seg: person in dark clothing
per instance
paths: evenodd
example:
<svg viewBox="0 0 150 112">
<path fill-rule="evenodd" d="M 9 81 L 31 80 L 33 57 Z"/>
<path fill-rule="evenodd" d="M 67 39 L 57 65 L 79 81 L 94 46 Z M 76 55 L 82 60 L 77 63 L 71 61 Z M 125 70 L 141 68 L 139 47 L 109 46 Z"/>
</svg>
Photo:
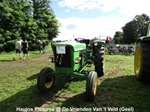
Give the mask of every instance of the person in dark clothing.
<svg viewBox="0 0 150 112">
<path fill-rule="evenodd" d="M 29 59 L 28 48 L 29 46 L 27 40 L 25 39 L 22 43 L 23 56 L 23 58 L 24 60 L 26 55 L 27 59 Z"/>
</svg>

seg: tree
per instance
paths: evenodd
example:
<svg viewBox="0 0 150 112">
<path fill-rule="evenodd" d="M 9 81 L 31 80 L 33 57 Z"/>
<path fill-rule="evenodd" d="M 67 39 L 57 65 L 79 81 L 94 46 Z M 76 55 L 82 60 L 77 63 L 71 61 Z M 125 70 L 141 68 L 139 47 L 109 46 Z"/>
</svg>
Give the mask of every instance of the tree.
<svg viewBox="0 0 150 112">
<path fill-rule="evenodd" d="M 16 40 L 16 39 L 20 38 L 24 39 L 26 38 L 28 40 L 30 48 L 30 50 L 35 50 L 36 48 L 36 43 L 38 39 L 44 40 L 45 39 L 51 40 L 51 39 L 56 37 L 58 35 L 59 31 L 59 23 L 50 6 L 50 1 L 48 0 L 5 0 L 1 0 L 0 3 L 0 51 L 10 51 L 14 50 L 14 44 Z"/>
<path fill-rule="evenodd" d="M 2 51 L 3 50 L 5 45 L 6 45 L 6 41 L 9 39 L 10 39 L 11 34 L 8 29 L 10 28 L 7 28 L 11 25 L 10 23 L 12 18 L 13 20 L 11 13 L 10 12 L 12 11 L 11 8 L 10 9 L 7 3 L 7 1 L 3 2 L 5 1 L 1 1 L 0 4 L 0 51 Z"/>
<path fill-rule="evenodd" d="M 123 27 L 123 31 L 124 35 L 123 39 L 125 43 L 134 43 L 135 41 L 135 37 L 137 37 L 136 28 L 136 26 L 135 21 L 131 21 L 129 22 Z"/>
<path fill-rule="evenodd" d="M 136 15 L 134 19 L 135 22 L 136 20 L 136 25 L 137 27 L 136 26 L 137 35 L 140 36 L 145 36 L 147 32 L 148 24 L 150 20 L 149 16 L 145 14 L 141 14 L 143 15 Z"/>
<path fill-rule="evenodd" d="M 143 15 L 136 15 L 134 19 L 126 24 L 125 25 L 122 29 L 123 29 L 124 36 L 123 39 L 125 43 L 133 43 L 141 36 L 145 36 L 147 32 L 148 24 L 150 20 L 149 16 L 145 14 L 141 14 Z"/>
<path fill-rule="evenodd" d="M 27 4 L 27 0 L 16 0 L 14 1 L 7 0 L 0 2 L 0 16 L 2 19 L 0 20 L 1 22 L 0 26 L 1 30 L 0 32 L 1 36 L 0 38 L 3 38 L 1 39 L 0 40 L 3 40 L 3 46 L 1 48 L 1 52 L 2 50 L 6 51 L 10 51 L 14 50 L 14 44 L 16 40 L 16 39 L 21 38 L 23 38 L 24 34 L 23 28 L 26 27 L 26 21 L 25 23 L 27 16 L 26 11 L 24 9 Z"/>
<path fill-rule="evenodd" d="M 119 31 L 118 30 L 115 34 L 113 39 L 116 44 L 120 44 L 123 43 L 123 32 Z"/>
<path fill-rule="evenodd" d="M 54 14 L 54 13 L 49 4 L 50 4 L 50 1 L 48 0 L 43 0 L 37 1 L 39 0 L 33 0 L 33 5 L 34 9 L 33 16 L 34 19 L 37 23 L 39 27 L 37 34 L 37 38 L 40 39 L 47 39 L 51 40 L 57 36 L 59 32 L 59 23 Z"/>
</svg>

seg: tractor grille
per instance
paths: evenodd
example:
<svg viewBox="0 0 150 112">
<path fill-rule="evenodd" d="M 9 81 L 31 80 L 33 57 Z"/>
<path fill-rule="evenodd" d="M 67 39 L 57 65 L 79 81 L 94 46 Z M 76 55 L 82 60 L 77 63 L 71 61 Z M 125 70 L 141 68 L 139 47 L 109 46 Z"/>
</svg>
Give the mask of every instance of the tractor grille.
<svg viewBox="0 0 150 112">
<path fill-rule="evenodd" d="M 66 45 L 65 50 L 66 48 L 66 53 L 64 54 L 57 54 L 56 50 L 56 46 L 54 50 L 55 58 L 56 67 L 71 67 L 71 56 L 70 47 L 67 47 Z"/>
</svg>

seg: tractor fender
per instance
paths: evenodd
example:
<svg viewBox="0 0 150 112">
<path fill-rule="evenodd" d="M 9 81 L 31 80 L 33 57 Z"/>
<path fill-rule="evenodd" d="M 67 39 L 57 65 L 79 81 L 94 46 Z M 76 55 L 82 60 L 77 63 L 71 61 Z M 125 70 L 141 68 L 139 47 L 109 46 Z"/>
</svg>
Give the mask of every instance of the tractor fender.
<svg viewBox="0 0 150 112">
<path fill-rule="evenodd" d="M 97 43 L 97 45 L 105 45 L 105 40 L 97 40 L 93 41 L 93 43 L 94 47 L 96 44 L 94 43 Z"/>
<path fill-rule="evenodd" d="M 150 36 L 143 36 L 138 38 L 137 42 L 142 41 L 150 41 Z"/>
</svg>

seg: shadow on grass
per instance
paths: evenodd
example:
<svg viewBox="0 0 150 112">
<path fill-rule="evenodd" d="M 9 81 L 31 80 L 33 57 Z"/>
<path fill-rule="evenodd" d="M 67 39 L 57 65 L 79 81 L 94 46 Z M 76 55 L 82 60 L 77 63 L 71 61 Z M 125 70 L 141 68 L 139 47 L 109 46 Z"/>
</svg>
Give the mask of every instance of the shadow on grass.
<svg viewBox="0 0 150 112">
<path fill-rule="evenodd" d="M 32 75 L 31 76 L 26 79 L 28 80 L 32 80 L 37 79 L 39 73 Z"/>
<path fill-rule="evenodd" d="M 93 109 L 93 107 L 97 107 L 103 109 L 103 107 L 116 107 L 118 108 L 123 107 L 130 108 L 128 107 L 133 107 L 136 112 L 149 111 L 150 111 L 150 105 L 149 107 L 150 101 L 150 83 L 142 83 L 137 81 L 134 75 L 125 75 L 127 76 L 122 76 L 115 78 L 109 78 L 101 82 L 97 89 L 97 94 L 94 102 L 87 102 L 85 94 L 85 92 L 79 93 L 73 94 L 75 95 L 67 95 L 71 97 L 61 96 L 59 98 L 58 90 L 60 92 L 59 93 L 64 92 L 64 90 L 68 88 L 70 82 L 67 82 L 61 83 L 61 79 L 57 79 L 54 87 L 52 91 L 46 94 L 41 94 L 37 88 L 36 84 L 31 86 L 27 89 L 23 90 L 0 102 L 0 112 L 12 112 L 16 111 L 17 107 L 26 108 L 30 108 L 34 109 L 34 107 L 39 107 L 43 105 L 43 104 L 47 104 L 47 107 L 58 106 L 63 108 L 63 107 L 67 108 L 74 107 L 80 108 L 84 108 L 84 107 Z M 28 80 L 32 80 L 36 78 L 37 74 L 33 75 L 33 76 L 28 78 Z"/>
<path fill-rule="evenodd" d="M 115 78 L 110 78 L 105 80 L 98 86 L 97 90 L 97 94 L 94 102 L 87 102 L 85 98 L 85 93 L 82 93 L 74 96 L 70 98 L 63 102 L 62 103 L 61 107 L 67 107 L 67 108 L 71 107 L 75 107 L 79 108 L 80 107 L 84 108 L 85 107 L 90 108 L 97 107 L 103 110 L 104 111 L 103 107 L 117 107 L 118 109 L 122 107 L 128 108 L 133 107 L 133 109 L 137 112 L 148 111 L 146 112 L 150 111 L 150 83 L 142 83 L 137 81 L 134 75 L 125 75 L 127 76 L 122 76 Z M 108 109 L 107 111 L 109 111 Z"/>
<path fill-rule="evenodd" d="M 10 62 L 15 61 L 13 59 L 11 60 L 0 60 L 0 62 Z"/>
<path fill-rule="evenodd" d="M 35 107 L 40 107 L 47 102 L 50 102 L 51 101 L 60 94 L 58 94 L 57 93 L 59 91 L 63 92 L 64 89 L 68 87 L 69 83 L 70 82 L 66 82 L 63 84 L 56 85 L 62 81 L 59 79 L 54 83 L 56 83 L 53 89 L 53 90 L 46 94 L 40 94 L 42 93 L 38 90 L 37 85 L 33 85 L 26 89 L 18 92 L 15 94 L 0 102 L 0 112 L 10 112 L 21 111 L 20 109 L 19 111 L 19 108 L 26 109 L 30 110 L 29 112 L 33 110 L 34 110 Z M 32 75 L 33 76 L 27 78 L 28 81 L 32 80 L 37 79 L 37 75 L 39 74 L 36 74 Z M 23 111 L 21 112 L 25 111 L 27 110 L 21 110 Z M 56 93 L 57 94 L 57 95 L 56 97 Z"/>
<path fill-rule="evenodd" d="M 42 54 L 39 52 L 33 52 L 30 54 Z"/>
<path fill-rule="evenodd" d="M 0 102 L 0 112 L 15 112 L 17 107 L 31 107 L 37 104 L 34 103 L 36 102 L 35 97 L 37 97 L 37 93 L 34 91 L 38 91 L 35 89 L 35 86 L 32 86 L 30 87 L 29 88 L 18 92 L 10 97 L 9 97 L 6 99 Z"/>
</svg>

